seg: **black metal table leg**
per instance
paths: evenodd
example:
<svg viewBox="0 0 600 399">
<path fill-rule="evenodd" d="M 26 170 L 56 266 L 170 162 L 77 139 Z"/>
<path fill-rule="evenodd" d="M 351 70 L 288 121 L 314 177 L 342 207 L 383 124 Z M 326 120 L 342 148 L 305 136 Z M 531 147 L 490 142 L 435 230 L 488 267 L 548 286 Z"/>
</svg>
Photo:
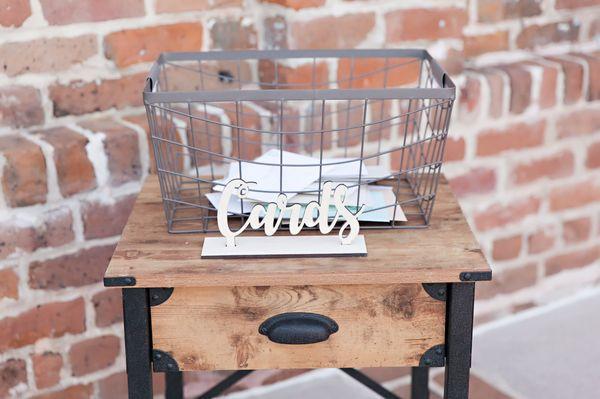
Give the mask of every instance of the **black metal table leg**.
<svg viewBox="0 0 600 399">
<path fill-rule="evenodd" d="M 183 373 L 179 371 L 175 372 L 165 372 L 165 399 L 183 399 Z"/>
<path fill-rule="evenodd" d="M 450 285 L 447 303 L 446 340 L 446 359 L 444 399 L 463 399 L 468 398 L 472 343 L 473 317 L 474 295 L 474 283 L 454 283 Z"/>
<path fill-rule="evenodd" d="M 124 322 L 126 355 L 126 363 L 128 386 L 128 393 L 129 399 L 149 399 L 153 397 L 152 385 L 151 352 L 148 293 L 147 289 L 139 288 L 126 288 L 122 290 L 123 296 Z"/>
<path fill-rule="evenodd" d="M 429 375 L 429 367 L 412 367 L 411 372 L 411 399 L 429 399 L 429 387 L 428 383 Z"/>
</svg>

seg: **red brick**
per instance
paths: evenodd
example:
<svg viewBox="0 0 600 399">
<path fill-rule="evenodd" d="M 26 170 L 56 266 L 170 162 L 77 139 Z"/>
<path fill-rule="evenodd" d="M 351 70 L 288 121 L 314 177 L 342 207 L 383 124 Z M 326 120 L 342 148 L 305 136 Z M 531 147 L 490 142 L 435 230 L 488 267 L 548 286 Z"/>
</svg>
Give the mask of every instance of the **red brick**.
<svg viewBox="0 0 600 399">
<path fill-rule="evenodd" d="M 576 219 L 570 220 L 563 222 L 563 240 L 567 243 L 573 243 L 585 241 L 590 237 L 591 231 L 591 220 L 588 216 Z"/>
<path fill-rule="evenodd" d="M 229 7 L 241 7 L 243 4 L 243 0 L 180 0 L 176 1 L 168 0 L 157 0 L 156 5 L 156 13 L 170 13 L 190 11 L 208 11 L 216 8 Z"/>
<path fill-rule="evenodd" d="M 13 76 L 25 73 L 56 72 L 65 70 L 72 66 L 83 62 L 97 53 L 97 44 L 95 35 L 86 35 L 75 37 L 68 37 L 45 38 L 23 42 L 13 42 L 0 45 L 0 59 L 5 73 L 9 76 Z"/>
<path fill-rule="evenodd" d="M 482 71 L 485 75 L 490 93 L 489 99 L 490 103 L 490 107 L 489 114 L 492 118 L 499 118 L 503 113 L 503 107 L 505 91 L 504 86 L 504 76 L 503 72 L 497 70 L 491 69 L 486 69 Z"/>
<path fill-rule="evenodd" d="M 563 21 L 565 22 L 560 22 L 541 25 L 536 24 L 525 27 L 519 34 L 516 39 L 517 47 L 524 49 L 531 49 L 554 43 L 569 41 L 567 42 L 574 42 L 578 40 L 580 24 L 572 21 Z"/>
<path fill-rule="evenodd" d="M 271 3 L 280 5 L 297 10 L 305 8 L 317 7 L 321 6 L 325 4 L 325 0 L 259 0 L 263 3 Z"/>
<path fill-rule="evenodd" d="M 594 179 L 591 179 L 580 182 L 568 184 L 564 184 L 551 190 L 549 198 L 551 211 L 556 211 L 584 206 L 596 201 L 600 201 L 600 182 Z"/>
<path fill-rule="evenodd" d="M 338 17 L 328 16 L 312 19 L 308 21 L 294 21 L 290 28 L 292 40 L 295 48 L 303 49 L 308 48 L 319 48 L 323 49 L 332 48 L 354 48 L 365 40 L 370 31 L 375 27 L 375 17 L 374 13 L 359 13 L 357 14 L 348 14 Z"/>
<path fill-rule="evenodd" d="M 567 138 L 591 135 L 600 130 L 600 112 L 595 109 L 584 109 L 582 110 L 578 110 L 562 116 L 558 119 L 556 128 L 559 138 Z"/>
<path fill-rule="evenodd" d="M 513 1 L 493 0 L 479 0 L 477 8 L 478 10 L 478 18 L 480 22 L 495 22 L 507 19 L 519 18 L 540 15 L 542 11 L 541 6 L 541 2 L 536 0 L 517 0 Z"/>
<path fill-rule="evenodd" d="M 589 39 L 596 39 L 599 35 L 600 37 L 600 18 L 596 18 L 590 25 L 589 30 L 589 36 L 588 34 Z"/>
<path fill-rule="evenodd" d="M 69 358 L 73 376 L 82 376 L 108 367 L 114 364 L 116 359 L 120 352 L 120 338 L 113 335 L 104 335 L 76 343 L 72 346 L 69 352 Z"/>
<path fill-rule="evenodd" d="M 430 8 L 428 9 L 407 9 L 389 12 L 385 15 L 386 27 L 386 42 L 396 42 L 418 40 L 422 39 L 435 40 L 445 38 L 458 38 L 462 36 L 462 31 L 468 19 L 466 10 L 457 8 Z"/>
<path fill-rule="evenodd" d="M 29 287 L 36 289 L 41 289 L 56 290 L 68 287 L 77 287 L 101 282 L 103 275 L 114 250 L 114 245 L 103 246 L 80 250 L 78 252 L 43 261 L 36 261 L 31 264 L 29 270 Z"/>
<path fill-rule="evenodd" d="M 109 79 L 98 82 L 94 81 L 90 82 L 74 81 L 67 84 L 56 84 L 49 87 L 49 96 L 53 103 L 53 112 L 54 116 L 59 117 L 69 115 L 80 115 L 88 113 L 107 110 L 112 108 L 121 109 L 130 106 L 138 106 L 142 105 L 142 97 L 141 93 L 145 83 L 146 73 L 140 73 L 115 79 Z"/>
<path fill-rule="evenodd" d="M 101 21 L 140 16 L 144 15 L 144 0 L 130 0 L 126 1 L 116 0 L 64 0 L 60 1 L 50 0 L 40 0 L 44 17 L 50 25 L 61 25 L 82 22 L 90 22 Z"/>
<path fill-rule="evenodd" d="M 537 267 L 535 263 L 528 263 L 520 266 L 504 270 L 494 271 L 494 275 L 492 280 L 478 283 L 475 292 L 476 299 L 479 300 L 489 299 L 502 294 L 509 294 L 528 287 L 535 285 L 537 278 Z"/>
<path fill-rule="evenodd" d="M 220 20 L 215 22 L 210 28 L 211 44 L 211 48 L 227 50 L 242 49 L 253 49 L 257 48 L 258 42 L 256 30 L 253 24 L 247 24 L 244 18 L 241 18 L 237 20 Z"/>
<path fill-rule="evenodd" d="M 549 178 L 554 179 L 569 176 L 573 174 L 575 166 L 574 156 L 571 151 L 565 150 L 558 153 L 524 162 L 515 165 L 512 169 L 512 179 L 515 184 L 519 185 L 529 183 L 544 178 Z"/>
<path fill-rule="evenodd" d="M 53 338 L 60 337 L 68 333 L 75 334 L 81 333 L 85 331 L 85 310 L 83 298 L 77 298 L 77 299 L 65 302 L 52 302 L 39 305 L 14 317 L 6 317 L 0 321 L 0 351 L 30 345 L 42 338 Z"/>
<path fill-rule="evenodd" d="M 460 119 L 464 122 L 468 122 L 471 121 L 479 116 L 480 112 L 478 112 L 482 104 L 481 97 L 481 82 L 478 76 L 471 76 L 467 75 L 464 83 L 460 88 L 459 104 L 458 111 Z"/>
<path fill-rule="evenodd" d="M 529 197 L 525 198 L 513 198 L 510 203 L 506 204 L 497 203 L 489 207 L 485 210 L 481 211 L 475 213 L 474 218 L 475 225 L 478 230 L 483 231 L 507 225 L 513 223 L 517 223 L 529 215 L 536 214 L 539 210 L 541 202 L 539 198 L 535 197 Z"/>
<path fill-rule="evenodd" d="M 495 170 L 489 168 L 481 167 L 472 169 L 465 173 L 450 179 L 450 186 L 455 195 L 462 197 L 475 194 L 489 193 L 495 189 L 497 180 Z"/>
<path fill-rule="evenodd" d="M 63 363 L 62 357 L 59 353 L 45 352 L 44 353 L 32 355 L 33 369 L 37 388 L 40 389 L 51 387 L 57 385 L 60 381 L 60 373 Z"/>
<path fill-rule="evenodd" d="M 0 137 L 0 151 L 6 159 L 2 176 L 2 185 L 5 198 L 9 206 L 16 207 L 27 206 L 45 202 L 47 193 L 47 186 L 46 163 L 42 152 L 38 145 L 20 136 L 12 135 Z"/>
<path fill-rule="evenodd" d="M 531 254 L 535 254 L 547 251 L 553 247 L 556 240 L 555 234 L 552 228 L 547 226 L 536 231 L 532 233 L 527 237 L 529 253 Z"/>
<path fill-rule="evenodd" d="M 84 227 L 84 235 L 86 239 L 102 238 L 109 237 L 121 234 L 137 196 L 133 195 L 118 199 L 114 204 L 98 202 L 85 202 L 82 207 L 82 215 Z"/>
<path fill-rule="evenodd" d="M 13 269 L 4 269 L 0 271 L 0 300 L 5 299 L 3 298 L 18 299 L 19 297 L 19 288 L 18 290 L 19 279 L 17 275 Z"/>
<path fill-rule="evenodd" d="M 109 289 L 104 291 L 100 292 L 93 296 L 92 301 L 95 311 L 95 322 L 98 327 L 106 327 L 123 320 L 121 291 L 117 289 Z"/>
<path fill-rule="evenodd" d="M 591 7 L 598 6 L 597 0 L 557 0 L 555 6 L 558 9 L 572 9 L 586 7 Z"/>
<path fill-rule="evenodd" d="M 522 243 L 522 237 L 518 235 L 494 240 L 493 244 L 492 257 L 495 260 L 501 261 L 513 259 L 518 257 L 521 251 Z"/>
<path fill-rule="evenodd" d="M 74 238 L 74 234 L 72 230 L 72 216 L 70 210 L 65 207 L 60 207 L 44 212 L 35 225 L 30 221 L 17 218 L 6 221 L 0 225 L 0 259 L 7 258 L 14 254 L 18 256 L 23 252 L 29 253 L 39 248 L 58 246 L 71 242 Z"/>
<path fill-rule="evenodd" d="M 104 146 L 108 159 L 108 163 L 110 174 L 110 183 L 115 186 L 131 181 L 138 181 L 142 175 L 142 170 L 138 140 L 138 135 L 134 130 L 109 119 L 102 119 L 100 120 L 93 120 L 80 123 L 80 126 L 97 134 L 100 133 L 104 135 Z"/>
<path fill-rule="evenodd" d="M 510 105 L 509 110 L 513 113 L 519 114 L 524 112 L 530 104 L 531 98 L 531 94 L 532 78 L 530 73 L 524 65 L 518 64 L 511 64 L 509 65 L 497 67 L 503 70 L 508 74 L 510 82 Z"/>
<path fill-rule="evenodd" d="M 600 246 L 596 245 L 588 248 L 574 250 L 554 256 L 548 259 L 545 264 L 546 275 L 552 275 L 566 270 L 584 267 L 592 264 L 600 259 Z"/>
<path fill-rule="evenodd" d="M 155 156 L 153 148 L 151 136 L 146 113 L 142 114 L 134 115 L 123 117 L 123 121 L 124 120 L 137 126 L 143 129 L 146 134 L 146 138 L 148 143 L 149 165 L 149 172 L 156 175 L 156 167 Z M 182 170 L 183 166 L 182 160 L 180 161 L 178 170 Z"/>
<path fill-rule="evenodd" d="M 277 15 L 275 16 L 265 18 L 263 25 L 263 34 L 262 36 L 265 49 L 288 49 L 288 37 L 287 19 L 283 16 Z"/>
<path fill-rule="evenodd" d="M 261 130 L 261 117 L 259 113 L 245 104 L 239 108 L 239 113 L 244 115 L 243 120 L 240 120 L 238 125 L 242 127 L 239 131 L 239 141 L 238 138 L 238 132 L 232 140 L 232 157 L 250 160 L 255 158 L 262 154 L 262 134 L 254 130 Z M 236 121 L 237 124 L 235 108 L 229 108 L 224 111 L 231 121 Z M 211 143 L 212 148 L 221 148 L 220 144 L 216 147 Z M 208 144 L 202 143 L 200 146 L 201 148 Z M 203 139 L 206 143 L 206 139 L 199 138 L 198 142 Z M 202 130 L 194 129 L 196 133 Z M 238 140 L 240 143 L 238 146 Z"/>
<path fill-rule="evenodd" d="M 464 51 L 453 47 L 448 47 L 444 55 L 438 58 L 440 64 L 446 72 L 452 75 L 457 75 L 462 73 L 464 69 L 465 59 Z"/>
<path fill-rule="evenodd" d="M 448 162 L 457 161 L 463 160 L 465 155 L 465 142 L 464 138 L 460 137 L 456 138 L 457 137 L 447 136 L 444 152 L 444 161 Z"/>
<path fill-rule="evenodd" d="M 564 102 L 567 104 L 571 104 L 576 102 L 582 97 L 583 83 L 583 66 L 578 62 L 560 58 L 551 57 L 547 57 L 547 59 L 553 62 L 559 63 L 562 69 L 564 80 Z"/>
<path fill-rule="evenodd" d="M 40 238 L 37 230 L 31 225 L 22 225 L 23 222 L 18 219 L 5 222 L 0 225 L 0 259 L 4 259 L 14 254 L 18 255 L 23 252 L 31 252 L 40 247 L 41 245 Z"/>
<path fill-rule="evenodd" d="M 595 101 L 600 99 L 600 55 L 593 56 L 588 54 L 576 53 L 574 55 L 586 61 L 588 65 L 587 67 L 588 73 L 588 83 L 587 87 L 586 100 L 591 101 Z"/>
<path fill-rule="evenodd" d="M 505 51 L 509 49 L 509 40 L 508 31 L 499 30 L 495 32 L 487 34 L 482 34 L 471 36 L 464 36 L 464 51 L 466 57 L 472 57 L 491 52 L 501 51 Z"/>
<path fill-rule="evenodd" d="M 32 87 L 24 86 L 8 86 L 0 87 L 0 127 L 27 127 L 42 124 L 44 121 L 44 112 L 41 103 L 40 91 Z"/>
<path fill-rule="evenodd" d="M 98 381 L 99 398 L 122 399 L 128 399 L 127 380 L 127 376 L 125 372 L 119 372 L 104 378 Z M 152 378 L 154 394 L 157 396 L 165 392 L 164 373 L 154 373 Z M 186 382 L 193 376 L 193 372 L 186 375 Z M 202 373 L 202 377 L 206 377 L 206 373 Z"/>
<path fill-rule="evenodd" d="M 8 359 L 0 364 L 0 397 L 7 398 L 10 390 L 20 384 L 27 384 L 27 374 L 25 361 L 21 359 Z M 10 397 L 14 397 L 11 394 Z"/>
<path fill-rule="evenodd" d="M 88 399 L 92 397 L 93 393 L 93 384 L 87 385 L 78 385 L 72 386 L 62 390 L 39 395 L 31 398 L 34 399 Z"/>
<path fill-rule="evenodd" d="M 501 130 L 495 129 L 490 129 L 480 132 L 478 136 L 477 151 L 477 156 L 487 156 L 499 154 L 505 151 L 522 149 L 536 147 L 542 145 L 544 141 L 545 121 L 541 120 L 531 124 L 523 123 L 515 123 Z"/>
<path fill-rule="evenodd" d="M 549 108 L 556 105 L 556 91 L 558 80 L 558 69 L 545 63 L 533 61 L 529 62 L 525 62 L 524 65 L 530 65 L 536 68 L 542 68 L 542 81 L 540 86 L 540 90 L 538 94 L 538 103 L 541 109 Z"/>
<path fill-rule="evenodd" d="M 309 89 L 313 88 L 313 83 L 315 88 L 325 89 L 328 85 L 329 78 L 328 65 L 324 62 L 318 62 L 314 64 L 314 69 L 312 63 L 291 67 L 279 64 L 277 66 L 277 73 L 275 73 L 275 63 L 269 60 L 259 60 L 259 78 L 262 89 L 272 89 L 276 88 L 287 89 Z"/>
<path fill-rule="evenodd" d="M 9 27 L 20 27 L 25 20 L 31 15 L 30 3 L 29 0 L 0 0 L 0 26 Z"/>
<path fill-rule="evenodd" d="M 353 88 L 383 88 L 386 83 L 388 87 L 396 87 L 411 84 L 415 85 L 419 78 L 420 70 L 420 62 L 416 59 L 405 58 L 403 59 L 395 59 L 388 61 L 387 68 L 390 68 L 386 75 L 386 64 L 384 58 L 358 58 L 353 60 L 348 58 L 343 58 L 339 60 L 337 73 L 338 87 L 342 89 Z"/>
<path fill-rule="evenodd" d="M 341 130 L 336 134 L 339 147 L 349 147 L 356 146 L 361 143 L 362 130 L 360 126 L 362 125 L 364 110 L 363 112 L 364 104 L 363 100 L 352 100 L 344 104 L 341 103 L 337 104 L 337 128 Z M 395 157 L 402 151 L 394 151 L 392 154 L 394 168 L 397 166 Z"/>
<path fill-rule="evenodd" d="M 73 241 L 74 240 L 73 223 L 72 213 L 68 207 L 63 206 L 44 212 L 43 217 L 43 224 L 37 231 L 38 240 L 40 241 L 40 246 L 49 247 L 55 247 L 63 245 Z"/>
<path fill-rule="evenodd" d="M 84 136 L 64 127 L 47 129 L 39 134 L 42 139 L 51 144 L 54 149 L 54 157 L 61 194 L 66 197 L 96 188 L 96 181 L 95 174 L 92 163 L 87 156 L 86 146 L 88 145 L 88 139 Z"/>
<path fill-rule="evenodd" d="M 202 36 L 203 34 L 202 25 L 198 23 L 180 23 L 177 24 L 157 26 L 135 29 L 124 30 L 108 34 L 104 40 L 105 55 L 108 59 L 113 60 L 118 67 L 124 67 L 141 62 L 154 61 L 162 52 L 185 51 L 199 51 L 202 46 Z"/>
<path fill-rule="evenodd" d="M 586 160 L 585 164 L 587 168 L 593 169 L 594 168 L 600 168 L 600 142 L 595 142 L 597 143 L 593 143 L 588 147 L 587 152 Z"/>
</svg>

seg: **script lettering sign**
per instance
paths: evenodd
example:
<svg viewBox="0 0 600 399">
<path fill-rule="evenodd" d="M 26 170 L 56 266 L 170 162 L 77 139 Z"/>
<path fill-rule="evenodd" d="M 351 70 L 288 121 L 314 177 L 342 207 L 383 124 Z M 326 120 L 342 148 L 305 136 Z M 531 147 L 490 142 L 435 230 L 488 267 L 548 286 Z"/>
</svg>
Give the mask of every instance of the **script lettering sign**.
<svg viewBox="0 0 600 399">
<path fill-rule="evenodd" d="M 265 205 L 257 204 L 253 207 L 248 218 L 241 228 L 235 231 L 230 230 L 228 223 L 228 205 L 232 196 L 236 196 L 241 199 L 247 198 L 249 190 L 249 183 L 241 179 L 233 179 L 226 184 L 222 192 L 217 211 L 217 219 L 219 231 L 226 239 L 226 247 L 235 247 L 235 237 L 241 234 L 249 227 L 256 230 L 262 228 L 267 236 L 271 236 L 279 229 L 285 216 L 289 218 L 289 230 L 292 235 L 297 235 L 305 227 L 313 227 L 317 226 L 322 234 L 329 234 L 340 220 L 344 221 L 339 230 L 339 237 L 342 244 L 351 244 L 358 234 L 360 228 L 358 218 L 363 213 L 363 206 L 360 207 L 356 213 L 352 213 L 344 204 L 348 189 L 345 185 L 340 184 L 334 187 L 332 182 L 327 182 L 323 184 L 320 202 L 314 201 L 305 205 L 297 204 L 288 205 L 287 195 L 279 194 L 276 201 Z M 330 215 L 330 206 L 335 206 L 335 214 Z"/>
</svg>

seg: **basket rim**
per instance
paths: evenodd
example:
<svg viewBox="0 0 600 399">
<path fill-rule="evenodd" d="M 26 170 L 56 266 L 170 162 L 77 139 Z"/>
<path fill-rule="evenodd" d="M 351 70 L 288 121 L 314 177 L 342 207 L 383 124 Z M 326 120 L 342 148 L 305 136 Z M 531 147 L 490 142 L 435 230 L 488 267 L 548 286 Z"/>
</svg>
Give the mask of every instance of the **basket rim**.
<svg viewBox="0 0 600 399">
<path fill-rule="evenodd" d="M 194 102 L 245 101 L 330 100 L 354 100 L 415 99 L 443 99 L 454 100 L 456 93 L 455 85 L 451 78 L 426 49 L 358 49 L 334 50 L 254 50 L 232 51 L 182 52 L 169 52 L 161 53 L 150 69 L 143 92 L 143 100 L 146 105 L 158 103 L 179 102 L 183 103 Z M 189 91 L 154 91 L 159 80 L 160 67 L 170 61 L 233 60 L 249 59 L 312 58 L 357 58 L 378 57 L 415 58 L 428 61 L 431 66 L 433 76 L 440 88 L 426 88 L 344 89 L 303 89 L 299 90 L 263 89 L 244 89 Z"/>
</svg>

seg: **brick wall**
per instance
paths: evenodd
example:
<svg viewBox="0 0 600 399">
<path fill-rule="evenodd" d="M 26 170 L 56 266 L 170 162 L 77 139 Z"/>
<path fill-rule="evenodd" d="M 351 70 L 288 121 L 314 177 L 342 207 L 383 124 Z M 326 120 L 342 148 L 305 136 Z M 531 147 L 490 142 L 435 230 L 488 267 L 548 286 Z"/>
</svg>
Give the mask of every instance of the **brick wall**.
<svg viewBox="0 0 600 399">
<path fill-rule="evenodd" d="M 83 398 L 117 398 L 124 395 L 124 355 L 119 291 L 104 289 L 99 281 L 151 162 L 140 90 L 151 61 L 162 51 L 247 48 L 426 47 L 445 64 L 460 88 L 449 137 L 445 170 L 495 273 L 495 280 L 478 290 L 477 317 L 479 323 L 552 300 L 600 281 L 600 6 L 589 0 L 369 1 L 349 0 L 102 0 L 0 0 L 0 397 Z M 249 385 L 273 382 L 292 373 L 270 372 L 249 380 Z M 217 379 L 218 372 L 191 377 L 198 391 Z"/>
</svg>

